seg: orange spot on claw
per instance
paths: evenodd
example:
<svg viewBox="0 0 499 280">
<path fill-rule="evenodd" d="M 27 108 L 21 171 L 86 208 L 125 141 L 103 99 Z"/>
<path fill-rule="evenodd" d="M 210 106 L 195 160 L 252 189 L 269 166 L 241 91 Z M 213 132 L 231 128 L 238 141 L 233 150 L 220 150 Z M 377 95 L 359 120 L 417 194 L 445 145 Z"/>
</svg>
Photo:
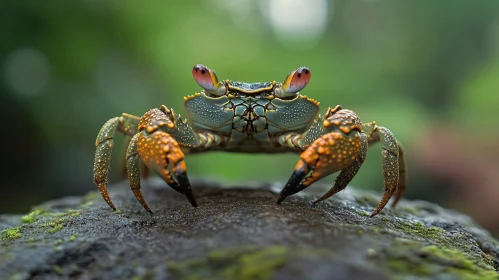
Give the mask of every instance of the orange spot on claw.
<svg viewBox="0 0 499 280">
<path fill-rule="evenodd" d="M 349 127 L 345 127 L 343 126 L 339 128 L 341 129 L 340 130 L 345 133 L 347 134 L 350 133 L 351 129 Z"/>
</svg>

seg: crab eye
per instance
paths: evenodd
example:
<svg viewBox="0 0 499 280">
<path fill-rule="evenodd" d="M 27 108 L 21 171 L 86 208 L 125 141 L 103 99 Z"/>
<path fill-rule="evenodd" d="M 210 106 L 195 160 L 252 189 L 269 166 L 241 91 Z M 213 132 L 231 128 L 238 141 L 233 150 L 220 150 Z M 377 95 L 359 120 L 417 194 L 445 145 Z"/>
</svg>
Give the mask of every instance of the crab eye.
<svg viewBox="0 0 499 280">
<path fill-rule="evenodd" d="M 221 95 L 225 94 L 226 90 L 224 85 L 219 82 L 215 72 L 205 66 L 201 64 L 194 65 L 192 72 L 193 76 L 198 85 L 204 89 L 211 94 L 217 95 Z"/>
<path fill-rule="evenodd" d="M 299 68 L 288 75 L 282 85 L 282 90 L 287 93 L 295 93 L 299 91 L 305 87 L 308 83 L 309 82 L 311 77 L 311 73 L 309 69 L 306 67 L 301 67 Z"/>
<path fill-rule="evenodd" d="M 301 67 L 296 70 L 290 73 L 286 78 L 282 84 L 278 85 L 274 88 L 274 94 L 278 97 L 290 97 L 294 96 L 302 89 L 307 85 L 310 80 L 311 76 L 310 70 L 306 67 Z"/>
</svg>

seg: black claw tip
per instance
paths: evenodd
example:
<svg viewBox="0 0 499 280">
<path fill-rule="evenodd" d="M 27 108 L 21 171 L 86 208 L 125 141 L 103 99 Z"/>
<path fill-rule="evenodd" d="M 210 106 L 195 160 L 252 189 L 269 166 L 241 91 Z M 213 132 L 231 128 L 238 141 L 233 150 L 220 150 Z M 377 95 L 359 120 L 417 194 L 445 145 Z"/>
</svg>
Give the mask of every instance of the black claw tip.
<svg viewBox="0 0 499 280">
<path fill-rule="evenodd" d="M 281 204 L 281 203 L 286 197 L 287 196 L 279 195 L 277 199 L 276 204 Z"/>
<path fill-rule="evenodd" d="M 194 196 L 191 190 L 190 194 L 186 195 L 189 201 L 193 207 L 198 207 L 198 205 Z"/>
<path fill-rule="evenodd" d="M 191 204 L 193 207 L 197 207 L 198 205 L 195 198 L 189 181 L 186 173 L 184 172 L 177 172 L 175 175 L 177 179 L 183 194 L 185 194 L 188 200 Z"/>
<path fill-rule="evenodd" d="M 305 188 L 300 182 L 304 179 L 307 174 L 308 173 L 302 170 L 295 170 L 288 181 L 286 185 L 282 190 L 278 197 L 277 204 L 280 204 L 286 197 L 294 194 L 300 191 Z"/>
</svg>

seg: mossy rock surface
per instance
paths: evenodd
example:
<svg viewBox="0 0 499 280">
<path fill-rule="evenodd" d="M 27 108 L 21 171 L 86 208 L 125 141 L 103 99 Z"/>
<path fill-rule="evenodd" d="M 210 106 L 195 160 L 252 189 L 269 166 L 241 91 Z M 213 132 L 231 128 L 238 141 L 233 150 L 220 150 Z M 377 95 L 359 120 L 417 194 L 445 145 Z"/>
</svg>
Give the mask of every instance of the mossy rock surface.
<svg viewBox="0 0 499 280">
<path fill-rule="evenodd" d="M 199 205 L 193 209 L 184 197 L 172 191 L 162 181 L 150 179 L 143 183 L 143 191 L 146 199 L 155 214 L 150 216 L 134 198 L 126 182 L 110 187 L 111 196 L 119 211 L 113 212 L 95 191 L 83 197 L 70 197 L 52 201 L 36 207 L 25 215 L 0 215 L 0 279 L 340 279 L 499 279 L 499 243 L 466 216 L 430 203 L 419 201 L 403 201 L 394 209 L 387 208 L 374 218 L 368 217 L 381 197 L 375 194 L 347 189 L 313 208 L 308 202 L 323 192 L 328 186 L 316 184 L 307 192 L 290 197 L 281 205 L 275 205 L 275 194 L 283 185 L 250 183 L 238 186 L 200 180 L 192 182 Z"/>
</svg>

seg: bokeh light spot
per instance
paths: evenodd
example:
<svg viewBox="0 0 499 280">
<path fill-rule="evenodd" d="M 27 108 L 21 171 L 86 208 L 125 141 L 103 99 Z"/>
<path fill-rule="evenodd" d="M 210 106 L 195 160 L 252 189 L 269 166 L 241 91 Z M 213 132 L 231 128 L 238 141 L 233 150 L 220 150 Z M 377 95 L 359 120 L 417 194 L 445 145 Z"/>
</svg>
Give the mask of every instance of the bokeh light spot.
<svg viewBox="0 0 499 280">
<path fill-rule="evenodd" d="M 287 47 L 294 50 L 307 50 L 315 47 L 323 36 L 328 22 L 328 4 L 327 0 L 261 0 L 261 8 L 262 12 L 267 18 L 278 39 Z"/>
<path fill-rule="evenodd" d="M 4 63 L 4 73 L 7 84 L 18 94 L 24 96 L 35 96 L 41 94 L 46 87 L 50 76 L 50 65 L 46 56 L 42 52 L 30 47 L 23 47 L 15 50 L 8 55 Z"/>
</svg>

